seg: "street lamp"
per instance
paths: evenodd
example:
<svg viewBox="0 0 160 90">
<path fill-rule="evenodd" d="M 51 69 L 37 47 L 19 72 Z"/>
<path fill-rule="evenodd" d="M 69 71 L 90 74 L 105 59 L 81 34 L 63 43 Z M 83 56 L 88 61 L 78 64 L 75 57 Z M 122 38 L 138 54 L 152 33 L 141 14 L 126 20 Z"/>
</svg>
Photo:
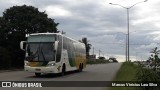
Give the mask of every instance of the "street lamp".
<svg viewBox="0 0 160 90">
<path fill-rule="evenodd" d="M 122 32 L 118 32 L 116 33 L 121 33 L 125 35 L 126 37 L 126 42 L 125 42 L 126 44 L 125 49 L 126 47 L 125 53 L 126 57 L 125 55 L 126 59 L 126 63 L 127 61 L 127 34 Z"/>
<path fill-rule="evenodd" d="M 108 3 L 112 5 L 117 5 L 122 7 L 123 8 L 127 10 L 127 28 L 128 32 L 127 30 L 128 40 L 128 49 L 127 47 L 128 51 L 128 62 L 130 60 L 129 53 L 129 28 L 130 30 L 129 25 L 129 12 L 130 8 L 131 8 L 138 4 L 143 2 L 147 2 L 149 0 L 145 0 L 145 1 L 138 2 L 129 7 L 128 7 L 123 6 L 119 4 Z"/>
</svg>

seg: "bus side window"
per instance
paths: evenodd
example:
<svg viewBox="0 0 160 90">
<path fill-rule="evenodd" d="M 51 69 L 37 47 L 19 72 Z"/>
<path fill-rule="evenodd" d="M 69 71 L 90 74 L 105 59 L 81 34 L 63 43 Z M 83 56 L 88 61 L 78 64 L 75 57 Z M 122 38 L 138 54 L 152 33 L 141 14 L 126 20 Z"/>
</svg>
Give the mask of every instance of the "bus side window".
<svg viewBox="0 0 160 90">
<path fill-rule="evenodd" d="M 59 62 L 61 58 L 62 45 L 62 36 L 58 35 L 58 42 L 59 40 L 58 46 L 56 58 L 56 62 Z"/>
</svg>

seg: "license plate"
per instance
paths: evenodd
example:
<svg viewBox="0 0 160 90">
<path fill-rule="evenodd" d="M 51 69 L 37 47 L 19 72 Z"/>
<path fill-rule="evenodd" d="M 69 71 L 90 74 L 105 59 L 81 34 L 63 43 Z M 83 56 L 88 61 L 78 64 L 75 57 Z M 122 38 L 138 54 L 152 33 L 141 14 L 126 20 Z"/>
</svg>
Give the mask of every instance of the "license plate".
<svg viewBox="0 0 160 90">
<path fill-rule="evenodd" d="M 34 69 L 37 71 L 41 71 L 41 69 Z"/>
</svg>

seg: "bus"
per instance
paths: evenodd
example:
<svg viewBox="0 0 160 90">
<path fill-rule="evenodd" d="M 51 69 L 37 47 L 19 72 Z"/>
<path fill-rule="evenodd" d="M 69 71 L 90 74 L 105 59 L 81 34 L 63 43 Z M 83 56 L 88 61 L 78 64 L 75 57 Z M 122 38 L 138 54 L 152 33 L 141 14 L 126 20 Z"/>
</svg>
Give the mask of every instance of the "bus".
<svg viewBox="0 0 160 90">
<path fill-rule="evenodd" d="M 76 70 L 82 71 L 82 69 L 86 67 L 86 52 L 84 43 L 82 43 L 66 36 L 60 33 L 35 33 L 27 36 L 27 41 L 21 41 L 20 44 L 20 48 L 25 51 L 24 70 L 30 72 L 35 73 L 36 76 L 40 76 L 44 73 L 61 73 L 61 75 L 64 75 L 67 71 L 71 71 Z"/>
</svg>

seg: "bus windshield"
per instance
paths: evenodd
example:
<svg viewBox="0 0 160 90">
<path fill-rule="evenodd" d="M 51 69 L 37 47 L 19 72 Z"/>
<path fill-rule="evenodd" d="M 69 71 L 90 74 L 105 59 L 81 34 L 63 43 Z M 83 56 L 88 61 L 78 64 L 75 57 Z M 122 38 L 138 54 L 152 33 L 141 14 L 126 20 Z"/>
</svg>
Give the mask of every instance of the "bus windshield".
<svg viewBox="0 0 160 90">
<path fill-rule="evenodd" d="M 55 57 L 54 44 L 49 42 L 50 43 L 44 42 L 46 43 L 42 42 L 44 43 L 40 42 L 35 42 L 37 43 L 27 43 L 27 50 L 26 51 L 28 55 L 26 55 L 26 60 L 29 61 L 54 61 L 55 59 Z"/>
</svg>

